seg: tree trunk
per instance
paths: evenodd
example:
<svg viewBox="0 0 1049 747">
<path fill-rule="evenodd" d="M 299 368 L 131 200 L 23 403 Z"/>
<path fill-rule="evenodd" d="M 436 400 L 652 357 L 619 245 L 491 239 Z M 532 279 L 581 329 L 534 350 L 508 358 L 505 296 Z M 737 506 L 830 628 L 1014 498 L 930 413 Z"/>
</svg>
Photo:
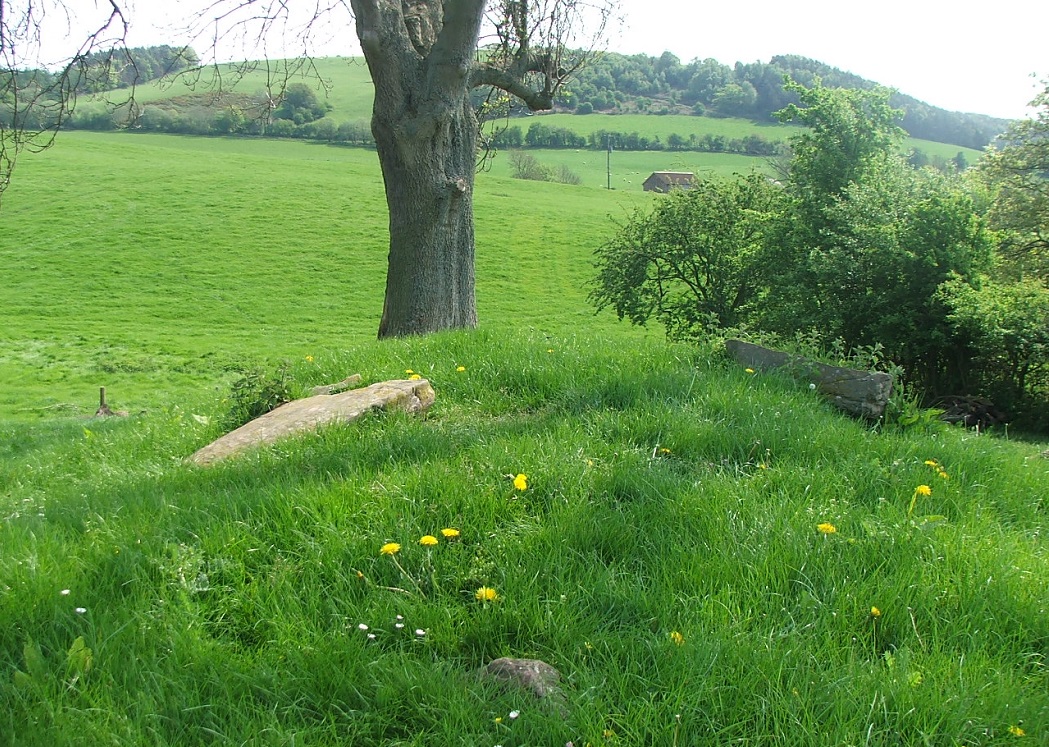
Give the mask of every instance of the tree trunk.
<svg viewBox="0 0 1049 747">
<path fill-rule="evenodd" d="M 386 291 L 379 338 L 420 334 L 450 329 L 475 327 L 473 196 L 477 125 L 469 97 L 471 72 L 485 0 L 351 0 L 359 37 L 375 87 L 372 126 L 385 185 L 390 217 L 390 248 Z"/>
<path fill-rule="evenodd" d="M 439 118 L 417 112 L 407 115 L 413 126 L 404 126 L 406 114 L 401 107 L 390 107 L 396 112 L 381 112 L 378 96 L 376 100 L 373 126 L 390 215 L 390 245 L 387 284 L 379 337 L 423 334 L 448 329 L 476 327 L 474 264 L 473 192 L 476 146 L 476 122 L 466 95 L 457 112 Z"/>
</svg>

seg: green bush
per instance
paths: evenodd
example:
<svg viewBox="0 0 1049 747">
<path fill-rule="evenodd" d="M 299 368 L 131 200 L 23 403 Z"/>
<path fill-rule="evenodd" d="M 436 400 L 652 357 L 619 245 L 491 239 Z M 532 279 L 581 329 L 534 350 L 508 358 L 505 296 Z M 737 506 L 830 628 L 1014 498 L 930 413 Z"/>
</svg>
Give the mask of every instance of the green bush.
<svg viewBox="0 0 1049 747">
<path fill-rule="evenodd" d="M 268 412 L 293 399 L 287 364 L 283 364 L 276 371 L 268 372 L 260 368 L 241 370 L 238 378 L 233 381 L 228 399 L 229 405 L 223 423 L 225 429 L 232 430 Z"/>
</svg>

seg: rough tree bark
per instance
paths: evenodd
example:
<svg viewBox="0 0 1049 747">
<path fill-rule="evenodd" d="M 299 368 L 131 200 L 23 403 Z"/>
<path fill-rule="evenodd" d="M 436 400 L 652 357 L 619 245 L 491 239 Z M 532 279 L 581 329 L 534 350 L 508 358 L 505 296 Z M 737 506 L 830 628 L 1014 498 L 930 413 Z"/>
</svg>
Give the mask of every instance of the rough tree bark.
<svg viewBox="0 0 1049 747">
<path fill-rule="evenodd" d="M 421 334 L 449 328 L 475 327 L 473 197 L 477 125 L 469 97 L 469 78 L 484 5 L 483 0 L 460 0 L 442 3 L 438 0 L 353 0 L 357 30 L 375 87 L 372 127 L 383 175 L 390 217 L 390 249 L 386 294 L 378 337 Z"/>
<path fill-rule="evenodd" d="M 569 21 L 578 4 L 573 0 L 390 0 L 351 0 L 357 32 L 375 87 L 372 123 L 390 214 L 390 245 L 387 287 L 378 337 L 403 336 L 476 326 L 473 197 L 479 125 L 469 96 L 472 88 L 491 85 L 519 98 L 532 110 L 550 109 L 559 86 L 578 64 L 565 65 L 561 42 L 573 33 Z M 477 48 L 487 4 L 497 43 L 478 59 Z M 598 3 L 602 30 L 613 3 Z M 545 23 L 544 39 L 535 27 L 536 19 Z"/>
</svg>

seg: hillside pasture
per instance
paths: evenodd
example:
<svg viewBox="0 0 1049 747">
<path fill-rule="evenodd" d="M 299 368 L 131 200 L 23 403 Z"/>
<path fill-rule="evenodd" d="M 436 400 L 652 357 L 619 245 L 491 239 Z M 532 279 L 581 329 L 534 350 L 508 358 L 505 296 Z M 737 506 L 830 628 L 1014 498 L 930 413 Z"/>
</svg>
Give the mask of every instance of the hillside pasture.
<svg viewBox="0 0 1049 747">
<path fill-rule="evenodd" d="M 314 355 L 374 338 L 382 308 L 388 241 L 385 195 L 374 151 L 294 141 L 63 132 L 55 148 L 22 160 L 11 191 L 5 195 L 0 259 L 7 269 L 0 280 L 0 330 L 0 417 L 93 412 L 98 386 L 108 386 L 114 405 L 135 410 L 168 402 L 188 390 L 211 387 L 228 378 L 229 367 Z M 546 332 L 618 327 L 612 316 L 595 317 L 585 300 L 592 249 L 615 229 L 609 216 L 624 216 L 650 195 L 530 182 L 481 173 L 477 186 L 477 299 L 481 324 L 522 326 Z"/>
</svg>

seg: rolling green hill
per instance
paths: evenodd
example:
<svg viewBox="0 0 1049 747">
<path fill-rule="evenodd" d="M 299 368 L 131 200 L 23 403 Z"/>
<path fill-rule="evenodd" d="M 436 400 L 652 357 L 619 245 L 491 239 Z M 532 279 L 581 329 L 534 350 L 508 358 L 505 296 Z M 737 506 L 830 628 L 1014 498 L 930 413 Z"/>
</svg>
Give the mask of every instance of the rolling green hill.
<svg viewBox="0 0 1049 747">
<path fill-rule="evenodd" d="M 221 134 L 234 125 L 223 114 L 231 109 L 259 111 L 268 97 L 277 96 L 287 83 L 305 83 L 332 108 L 325 117 L 298 130 L 289 126 L 280 132 L 322 140 L 370 138 L 371 85 L 368 70 L 361 58 L 323 58 L 312 61 L 312 68 L 299 69 L 300 61 L 271 61 L 268 68 L 256 62 L 244 68 L 226 66 L 143 85 L 133 91 L 137 112 L 145 117 L 146 109 L 163 110 L 185 118 L 181 129 L 192 134 Z M 706 153 L 693 150 L 673 150 L 666 148 L 673 135 L 685 141 L 710 137 L 729 142 L 755 138 L 772 143 L 784 143 L 795 130 L 790 126 L 735 117 L 712 117 L 677 114 L 571 114 L 553 112 L 500 120 L 492 126 L 520 129 L 523 138 L 533 124 L 564 129 L 586 137 L 599 132 L 632 133 L 661 142 L 650 165 L 625 169 L 631 171 L 667 170 L 660 163 L 689 161 L 699 170 L 725 172 L 725 156 L 742 153 Z M 130 117 L 125 106 L 112 113 L 112 102 L 126 102 L 130 92 L 118 91 L 107 95 L 108 103 L 83 103 L 73 121 L 76 126 L 91 129 L 127 125 Z M 978 161 L 980 150 L 909 138 L 903 147 L 918 150 L 936 162 L 944 163 L 962 153 L 969 164 Z M 733 160 L 732 170 L 747 171 L 754 167 L 754 159 Z M 339 134 L 338 126 L 351 127 L 350 134 Z M 145 120 L 131 120 L 133 128 L 142 126 Z M 599 151 L 605 141 L 599 137 Z"/>
</svg>

